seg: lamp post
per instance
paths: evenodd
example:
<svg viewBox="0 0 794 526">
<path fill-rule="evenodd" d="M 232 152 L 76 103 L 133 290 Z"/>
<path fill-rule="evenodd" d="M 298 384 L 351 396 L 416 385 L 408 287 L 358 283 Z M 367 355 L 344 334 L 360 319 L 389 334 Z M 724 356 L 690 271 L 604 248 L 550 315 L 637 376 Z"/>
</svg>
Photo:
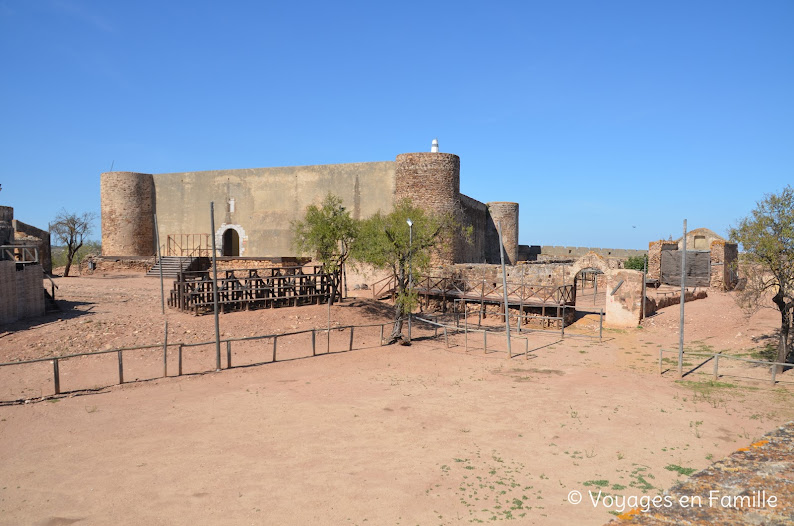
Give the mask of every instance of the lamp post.
<svg viewBox="0 0 794 526">
<path fill-rule="evenodd" d="M 409 227 L 409 251 L 408 255 L 409 273 L 409 279 L 408 284 L 409 288 L 409 292 L 412 291 L 413 284 L 412 273 L 412 227 L 413 223 L 409 217 L 406 222 Z M 409 310 L 408 323 L 408 338 L 409 342 L 411 341 L 412 315 L 411 309 Z"/>
</svg>

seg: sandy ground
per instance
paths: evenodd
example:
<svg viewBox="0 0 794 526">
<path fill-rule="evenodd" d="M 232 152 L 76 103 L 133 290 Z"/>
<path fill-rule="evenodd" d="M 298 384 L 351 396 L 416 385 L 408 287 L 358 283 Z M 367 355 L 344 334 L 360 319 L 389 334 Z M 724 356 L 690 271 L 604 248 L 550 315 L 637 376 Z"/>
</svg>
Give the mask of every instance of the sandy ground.
<svg viewBox="0 0 794 526">
<path fill-rule="evenodd" d="M 462 335 L 451 336 L 449 349 L 431 330 L 415 328 L 415 345 L 379 347 L 377 328 L 357 331 L 352 352 L 346 352 L 350 331 L 331 330 L 331 353 L 326 354 L 326 333 L 317 333 L 318 357 L 311 357 L 310 334 L 282 338 L 277 363 L 162 379 L 162 350 L 125 353 L 125 379 L 154 379 L 32 403 L 0 406 L 0 524 L 363 524 L 441 525 L 513 520 L 517 524 L 603 524 L 618 510 L 592 505 L 587 491 L 627 496 L 657 493 L 683 477 L 677 468 L 701 469 L 794 416 L 792 380 L 771 387 L 766 369 L 735 362 L 714 385 L 710 362 L 682 382 L 669 372 L 659 376 L 658 351 L 677 348 L 678 305 L 647 319 L 642 329 L 604 331 L 604 343 L 597 342 L 597 315 L 583 316 L 565 335 L 533 332 L 525 336 L 530 353 L 523 355 L 523 340 L 513 341 L 522 354 L 508 360 L 503 336 L 488 337 L 489 353 L 483 353 L 481 335 L 471 336 L 467 353 Z M 0 336 L 0 362 L 160 342 L 164 331 L 158 280 L 118 274 L 57 280 L 68 311 L 8 327 Z M 711 293 L 709 298 L 687 304 L 686 347 L 747 357 L 773 337 L 777 321 L 773 310 L 745 319 L 728 294 Z M 328 325 L 325 305 L 234 313 L 221 316 L 221 333 L 228 337 L 281 333 Z M 52 394 L 52 363 L 0 368 L 0 401 Z M 117 369 L 115 354 L 61 361 L 62 390 L 113 384 Z M 189 343 L 212 340 L 213 319 L 168 311 L 169 341 Z M 388 321 L 388 307 L 360 298 L 331 309 L 333 326 Z M 270 360 L 272 339 L 234 345 L 233 364 L 242 365 Z M 215 362 L 214 345 L 185 350 L 185 373 L 212 370 Z M 567 500 L 570 492 L 580 491 L 585 498 L 578 506 Z M 174 350 L 168 354 L 169 375 L 177 374 Z"/>
</svg>

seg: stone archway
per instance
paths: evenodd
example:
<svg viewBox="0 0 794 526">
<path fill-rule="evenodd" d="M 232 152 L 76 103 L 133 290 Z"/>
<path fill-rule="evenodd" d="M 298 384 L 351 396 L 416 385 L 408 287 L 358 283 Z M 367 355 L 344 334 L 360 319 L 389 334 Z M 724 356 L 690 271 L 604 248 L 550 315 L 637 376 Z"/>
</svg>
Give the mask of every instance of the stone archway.
<svg viewBox="0 0 794 526">
<path fill-rule="evenodd" d="M 590 252 L 574 262 L 571 268 L 573 279 L 573 284 L 576 291 L 576 301 L 577 309 L 587 312 L 597 312 L 605 307 L 606 299 L 605 295 L 607 275 L 610 271 L 607 260 L 602 256 L 594 252 Z"/>
<path fill-rule="evenodd" d="M 587 269 L 599 270 L 602 274 L 607 274 L 610 269 L 607 260 L 602 256 L 594 252 L 589 252 L 574 262 L 571 268 L 572 274 L 576 280 L 576 277 L 582 270 Z"/>
<path fill-rule="evenodd" d="M 227 248 L 229 242 L 234 243 L 234 238 L 237 237 L 237 247 L 238 249 L 236 254 L 228 254 L 232 256 L 243 256 L 246 248 L 248 238 L 244 230 L 240 225 L 223 223 L 215 232 L 215 239 L 216 247 L 220 247 L 222 255 L 227 256 Z"/>
</svg>

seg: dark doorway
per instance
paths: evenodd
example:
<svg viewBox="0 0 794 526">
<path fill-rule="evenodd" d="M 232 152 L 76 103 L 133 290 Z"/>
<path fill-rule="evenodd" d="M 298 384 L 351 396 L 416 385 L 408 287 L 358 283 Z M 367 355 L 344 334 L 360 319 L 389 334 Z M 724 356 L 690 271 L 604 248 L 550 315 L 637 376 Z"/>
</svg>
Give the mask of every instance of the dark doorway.
<svg viewBox="0 0 794 526">
<path fill-rule="evenodd" d="M 239 236 L 236 230 L 230 228 L 225 231 L 223 235 L 223 241 L 222 252 L 223 256 L 240 256 L 239 247 Z"/>
</svg>

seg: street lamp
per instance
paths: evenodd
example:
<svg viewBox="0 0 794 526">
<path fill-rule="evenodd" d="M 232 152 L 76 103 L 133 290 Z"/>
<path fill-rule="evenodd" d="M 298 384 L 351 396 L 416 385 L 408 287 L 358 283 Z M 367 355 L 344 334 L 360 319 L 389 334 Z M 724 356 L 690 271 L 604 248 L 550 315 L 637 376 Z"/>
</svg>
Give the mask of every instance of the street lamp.
<svg viewBox="0 0 794 526">
<path fill-rule="evenodd" d="M 413 223 L 409 217 L 406 222 L 409 227 L 409 252 L 408 256 L 409 270 L 409 291 L 412 291 L 413 284 L 412 273 L 412 229 Z M 411 324 L 412 314 L 409 309 L 408 326 L 408 337 L 409 343 L 411 340 Z"/>
</svg>

